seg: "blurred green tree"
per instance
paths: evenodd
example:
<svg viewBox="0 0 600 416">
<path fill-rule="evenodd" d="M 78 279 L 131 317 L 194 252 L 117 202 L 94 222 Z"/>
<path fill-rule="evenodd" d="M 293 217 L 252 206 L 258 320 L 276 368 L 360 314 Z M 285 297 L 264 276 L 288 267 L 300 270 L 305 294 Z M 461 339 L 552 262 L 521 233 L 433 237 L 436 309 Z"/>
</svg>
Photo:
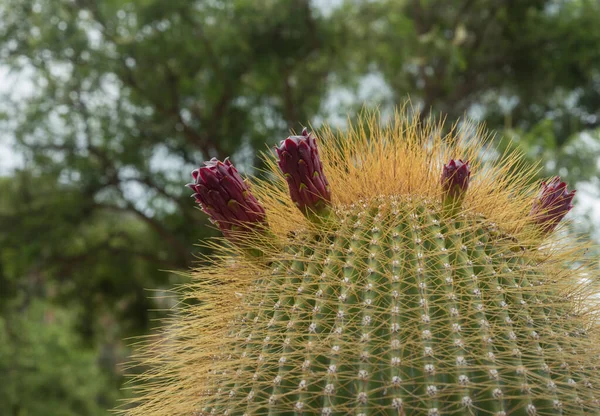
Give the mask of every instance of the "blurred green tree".
<svg viewBox="0 0 600 416">
<path fill-rule="evenodd" d="M 81 340 L 72 329 L 76 310 L 67 310 L 53 306 L 37 299 L 30 302 L 21 314 L 8 317 L 0 317 L 0 371 L 2 375 L 0 386 L 0 404 L 3 415 L 23 416 L 32 415 L 65 416 L 98 415 L 106 414 L 106 408 L 114 403 L 117 393 L 108 376 L 98 363 L 97 354 L 93 351 L 82 347 Z"/>
<path fill-rule="evenodd" d="M 4 272 L 2 279 L 2 312 L 9 322 L 29 307 L 18 299 L 43 298 L 77 312 L 74 324 L 62 329 L 74 331 L 83 338 L 82 348 L 112 352 L 104 368 L 110 375 L 118 372 L 114 364 L 122 359 L 121 339 L 146 332 L 157 308 L 169 308 L 174 302 L 158 293 L 154 301 L 147 289 L 161 290 L 185 279 L 170 271 L 185 270 L 193 263 L 196 241 L 216 234 L 190 198 L 190 192 L 183 185 L 199 162 L 211 157 L 223 158 L 231 154 L 241 168 L 253 165 L 255 148 L 284 137 L 287 131 L 316 116 L 335 69 L 344 67 L 344 21 L 321 15 L 305 0 L 255 1 L 104 1 L 0 0 L 0 58 L 24 79 L 17 99 L 3 102 L 3 128 L 17 140 L 16 151 L 24 156 L 24 165 L 1 183 L 0 220 L 0 256 Z M 55 371 L 66 371 L 69 364 L 64 362 Z"/>
<path fill-rule="evenodd" d="M 106 308 L 122 312 L 121 321 L 130 323 L 133 333 L 147 330 L 149 302 L 143 289 L 166 284 L 173 276 L 158 269 L 186 269 L 193 259 L 193 243 L 212 234 L 203 215 L 195 208 L 184 185 L 191 170 L 206 158 L 233 156 L 243 167 L 252 165 L 255 147 L 283 136 L 301 120 L 310 120 L 317 113 L 330 74 L 343 64 L 339 54 L 342 24 L 333 23 L 314 12 L 307 1 L 272 1 L 260 5 L 252 1 L 217 2 L 159 1 L 9 1 L 2 6 L 5 17 L 0 38 L 0 52 L 6 63 L 30 75 L 31 91 L 5 113 L 25 160 L 25 167 L 12 175 L 3 228 L 4 247 L 14 247 L 13 261 L 21 265 L 20 276 L 35 268 L 50 280 L 58 280 L 57 297 L 87 305 L 81 324 L 89 337 L 93 336 L 93 315 Z"/>
<path fill-rule="evenodd" d="M 374 72 L 383 78 L 390 91 L 383 102 L 386 106 L 400 102 L 409 92 L 414 103 L 421 107 L 425 116 L 431 112 L 444 115 L 451 121 L 465 115 L 484 122 L 492 129 L 513 140 L 534 159 L 549 162 L 543 174 L 551 175 L 558 172 L 572 182 L 596 179 L 598 171 L 597 162 L 600 152 L 600 146 L 591 144 L 600 138 L 600 49 L 595 46 L 600 42 L 600 3 L 593 0 L 524 0 L 520 1 L 476 0 L 447 1 L 443 0 L 382 1 L 346 2 L 347 13 L 354 20 L 353 43 L 356 52 L 353 56 L 361 66 L 360 72 Z"/>
<path fill-rule="evenodd" d="M 424 115 L 445 113 L 452 120 L 466 113 L 511 139 L 534 160 L 541 160 L 546 174 L 558 172 L 572 181 L 598 181 L 600 105 L 600 4 L 593 0 L 338 0 L 170 0 L 0 0 L 0 61 L 20 76 L 19 91 L 8 93 L 0 104 L 2 133 L 15 138 L 15 151 L 24 157 L 24 164 L 0 182 L 0 306 L 6 323 L 22 315 L 15 327 L 39 337 L 26 342 L 46 344 L 48 355 L 53 345 L 43 334 L 45 322 L 25 313 L 42 298 L 46 309 L 59 304 L 69 317 L 69 325 L 58 326 L 80 358 L 103 351 L 99 365 L 106 377 L 105 385 L 118 384 L 123 338 L 148 332 L 152 318 L 176 302 L 160 291 L 186 280 L 175 271 L 190 268 L 195 253 L 207 251 L 192 244 L 215 234 L 182 185 L 201 160 L 230 156 L 246 174 L 259 164 L 256 153 L 305 123 L 338 120 L 362 105 L 379 105 L 384 112 L 403 102 L 408 94 Z M 89 399 L 97 402 L 97 384 L 88 387 Z M 0 363 L 11 361 L 6 348 L 0 351 Z M 9 402 L 31 400 L 26 396 L 12 396 Z M 0 392 L 0 408 L 4 405 L 6 394 Z M 73 362 L 65 361 L 60 367 L 67 370 Z M 87 371 L 97 371 L 88 360 Z"/>
</svg>

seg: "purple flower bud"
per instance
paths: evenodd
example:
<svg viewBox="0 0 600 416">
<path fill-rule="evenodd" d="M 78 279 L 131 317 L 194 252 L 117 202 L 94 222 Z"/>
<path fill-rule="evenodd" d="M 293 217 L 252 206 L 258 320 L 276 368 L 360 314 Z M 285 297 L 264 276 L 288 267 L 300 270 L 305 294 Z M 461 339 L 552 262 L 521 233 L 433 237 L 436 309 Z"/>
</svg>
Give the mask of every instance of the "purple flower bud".
<svg viewBox="0 0 600 416">
<path fill-rule="evenodd" d="M 324 174 L 315 138 L 304 128 L 300 136 L 291 136 L 281 142 L 276 151 L 279 158 L 278 163 L 288 183 L 291 198 L 301 211 L 308 215 L 312 211 L 319 213 L 326 211 L 331 201 L 331 196 L 329 184 Z"/>
<path fill-rule="evenodd" d="M 548 182 L 542 182 L 541 188 L 533 204 L 530 214 L 534 223 L 538 224 L 544 232 L 552 232 L 558 224 L 573 206 L 572 201 L 576 192 L 575 190 L 568 192 L 566 183 L 561 181 L 560 177 L 556 176 Z"/>
<path fill-rule="evenodd" d="M 449 204 L 459 204 L 464 197 L 468 188 L 471 173 L 468 161 L 456 160 L 452 159 L 447 165 L 444 165 L 441 180 L 441 184 L 442 188 L 444 205 Z"/>
<path fill-rule="evenodd" d="M 186 185 L 195 192 L 192 196 L 201 206 L 205 213 L 209 215 L 211 222 L 216 223 L 226 237 L 231 237 L 231 230 L 242 228 L 251 228 L 266 225 L 265 212 L 242 179 L 237 170 L 227 158 L 222 162 L 213 157 L 210 161 L 204 162 L 204 166 L 194 170 L 192 174 L 194 182 Z"/>
</svg>

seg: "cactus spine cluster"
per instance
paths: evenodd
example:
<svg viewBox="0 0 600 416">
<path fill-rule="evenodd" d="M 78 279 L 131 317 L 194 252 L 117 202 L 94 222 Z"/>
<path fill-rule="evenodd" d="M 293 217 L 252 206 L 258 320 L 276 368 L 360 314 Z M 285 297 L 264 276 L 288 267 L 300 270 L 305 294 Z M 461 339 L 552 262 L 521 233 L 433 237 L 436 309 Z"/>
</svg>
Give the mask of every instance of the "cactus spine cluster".
<svg viewBox="0 0 600 416">
<path fill-rule="evenodd" d="M 543 186 L 538 195 L 538 185 L 530 182 L 534 170 L 513 154 L 492 165 L 481 163 L 482 155 L 495 151 L 481 131 L 465 124 L 443 137 L 441 124 L 420 124 L 401 112 L 384 128 L 376 115 L 366 115 L 345 132 L 321 131 L 318 137 L 321 155 L 314 159 L 316 144 L 301 141 L 307 134 L 280 143 L 277 160 L 265 154 L 270 171 L 280 179 L 273 182 L 255 180 L 253 187 L 232 192 L 244 200 L 252 192 L 266 216 L 249 216 L 265 226 L 225 227 L 226 237 L 212 244 L 217 251 L 206 266 L 196 269 L 185 294 L 196 302 L 176 313 L 153 343 L 146 344 L 137 360 L 149 369 L 137 379 L 141 385 L 135 406 L 125 412 L 129 415 L 367 415 L 600 415 L 599 337 L 597 292 L 598 272 L 583 258 L 587 243 L 574 241 L 554 229 L 570 208 L 573 196 L 559 180 Z"/>
</svg>

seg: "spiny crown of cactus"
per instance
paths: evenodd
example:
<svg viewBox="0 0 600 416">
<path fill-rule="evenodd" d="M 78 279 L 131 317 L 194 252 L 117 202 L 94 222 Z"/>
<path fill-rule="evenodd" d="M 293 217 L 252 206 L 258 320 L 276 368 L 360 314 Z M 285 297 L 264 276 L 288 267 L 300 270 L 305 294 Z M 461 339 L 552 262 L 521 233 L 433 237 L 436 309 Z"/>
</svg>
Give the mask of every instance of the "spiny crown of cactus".
<svg viewBox="0 0 600 416">
<path fill-rule="evenodd" d="M 178 309 L 155 340 L 144 347 L 136 360 L 149 369 L 139 377 L 139 394 L 128 415 L 466 415 L 569 415 L 600 414 L 600 378 L 597 364 L 600 359 L 597 292 L 598 272 L 583 258 L 586 244 L 552 231 L 570 207 L 572 196 L 561 183 L 543 184 L 541 194 L 531 180 L 536 171 L 513 153 L 493 164 L 481 162 L 497 152 L 481 130 L 465 124 L 442 136 L 442 125 L 412 119 L 401 111 L 384 127 L 376 114 L 366 114 L 344 133 L 325 128 L 318 133 L 320 156 L 313 137 L 305 133 L 280 143 L 277 160 L 265 154 L 268 169 L 278 180 L 255 180 L 252 189 L 227 182 L 238 174 L 218 167 L 220 185 L 201 169 L 195 174 L 197 198 L 217 224 L 242 218 L 229 208 L 249 199 L 253 210 L 266 215 L 249 215 L 245 221 L 265 225 L 228 228 L 226 236 L 209 244 L 216 252 L 193 272 L 193 281 L 184 288 L 191 305 Z M 217 190 L 216 204 L 207 196 Z"/>
</svg>

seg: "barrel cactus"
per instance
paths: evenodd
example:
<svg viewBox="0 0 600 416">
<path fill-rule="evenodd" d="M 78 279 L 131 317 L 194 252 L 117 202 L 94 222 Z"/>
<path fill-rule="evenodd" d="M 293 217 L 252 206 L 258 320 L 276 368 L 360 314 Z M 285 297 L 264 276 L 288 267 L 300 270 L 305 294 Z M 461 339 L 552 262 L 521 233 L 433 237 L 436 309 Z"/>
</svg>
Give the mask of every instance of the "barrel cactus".
<svg viewBox="0 0 600 416">
<path fill-rule="evenodd" d="M 600 414 L 600 338 L 598 334 L 597 271 L 585 255 L 588 244 L 570 237 L 556 227 L 570 208 L 574 194 L 557 178 L 540 185 L 531 180 L 536 171 L 515 154 L 500 156 L 481 130 L 465 123 L 442 135 L 442 125 L 411 118 L 402 111 L 384 126 L 375 114 L 366 115 L 344 132 L 323 128 L 316 137 L 306 130 L 281 142 L 272 154 L 266 154 L 267 179 L 243 180 L 230 162 L 213 160 L 193 173 L 193 196 L 225 236 L 209 243 L 215 251 L 193 273 L 192 283 L 183 288 L 188 306 L 178 308 L 155 339 L 143 348 L 137 360 L 148 369 L 138 379 L 139 393 L 127 415 L 517 415 Z"/>
</svg>

